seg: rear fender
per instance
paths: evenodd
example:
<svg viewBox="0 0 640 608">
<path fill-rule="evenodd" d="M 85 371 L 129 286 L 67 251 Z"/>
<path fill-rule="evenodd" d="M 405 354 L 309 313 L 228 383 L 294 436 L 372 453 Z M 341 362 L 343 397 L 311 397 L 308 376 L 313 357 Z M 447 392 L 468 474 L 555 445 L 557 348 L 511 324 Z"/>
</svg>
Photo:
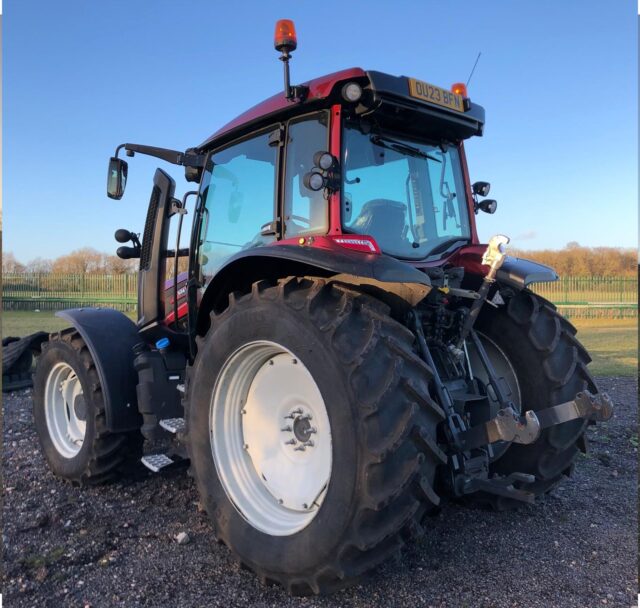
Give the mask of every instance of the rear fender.
<svg viewBox="0 0 640 608">
<path fill-rule="evenodd" d="M 406 263 L 383 254 L 367 254 L 338 247 L 334 249 L 288 245 L 258 247 L 240 252 L 229 259 L 210 280 L 199 304 L 196 332 L 202 335 L 208 326 L 211 309 L 219 313 L 228 305 L 228 294 L 235 291 L 248 292 L 254 282 L 262 279 L 275 280 L 289 276 L 304 276 L 329 277 L 339 282 L 356 286 L 379 297 L 392 306 L 414 306 L 427 295 L 431 288 L 430 279 L 425 273 Z"/>
<path fill-rule="evenodd" d="M 137 374 L 133 365 L 134 356 L 133 347 L 142 341 L 135 324 L 124 314 L 116 310 L 95 308 L 81 308 L 57 312 L 56 316 L 66 319 L 75 327 L 85 342 L 95 364 L 102 390 L 106 412 L 106 426 L 110 432 L 125 432 L 139 429 L 142 421 L 138 412 L 136 392 Z"/>
</svg>

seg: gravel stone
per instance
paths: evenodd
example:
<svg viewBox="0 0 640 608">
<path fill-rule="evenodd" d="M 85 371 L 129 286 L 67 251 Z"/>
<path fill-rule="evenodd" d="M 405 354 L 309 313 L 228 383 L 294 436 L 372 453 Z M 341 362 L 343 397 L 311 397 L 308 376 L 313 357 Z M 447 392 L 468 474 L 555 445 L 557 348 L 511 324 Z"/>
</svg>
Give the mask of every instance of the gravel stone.
<svg viewBox="0 0 640 608">
<path fill-rule="evenodd" d="M 185 532 L 181 532 L 176 536 L 176 540 L 179 545 L 185 545 L 189 543 L 191 539 L 190 539 L 189 535 Z"/>
<path fill-rule="evenodd" d="M 601 389 L 609 392 L 616 406 L 615 417 L 607 423 L 587 429 L 590 451 L 579 459 L 574 475 L 536 505 L 499 513 L 448 503 L 431 520 L 421 541 L 408 545 L 399 561 L 384 564 L 369 580 L 328 597 L 291 598 L 278 587 L 261 585 L 254 574 L 241 568 L 224 545 L 216 544 L 206 513 L 197 511 L 198 493 L 184 466 L 172 468 L 154 476 L 142 467 L 109 486 L 75 488 L 53 477 L 39 449 L 31 413 L 31 395 L 23 391 L 4 395 L 3 454 L 3 600 L 6 607 L 159 607 L 229 606 L 274 607 L 329 607 L 540 608 L 626 607 L 637 604 L 637 381 L 633 378 L 598 378 Z M 177 536 L 187 530 L 191 543 L 188 552 L 178 545 Z"/>
</svg>

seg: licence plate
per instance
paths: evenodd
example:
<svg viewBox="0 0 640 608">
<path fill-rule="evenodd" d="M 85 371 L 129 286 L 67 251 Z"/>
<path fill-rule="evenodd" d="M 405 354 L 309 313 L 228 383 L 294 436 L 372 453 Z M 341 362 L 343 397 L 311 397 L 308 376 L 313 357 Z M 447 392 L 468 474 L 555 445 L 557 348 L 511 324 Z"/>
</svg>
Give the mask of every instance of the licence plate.
<svg viewBox="0 0 640 608">
<path fill-rule="evenodd" d="M 409 93 L 412 97 L 448 108 L 460 112 L 464 112 L 463 96 L 462 96 L 422 81 L 411 78 L 408 78 L 409 86 Z"/>
</svg>

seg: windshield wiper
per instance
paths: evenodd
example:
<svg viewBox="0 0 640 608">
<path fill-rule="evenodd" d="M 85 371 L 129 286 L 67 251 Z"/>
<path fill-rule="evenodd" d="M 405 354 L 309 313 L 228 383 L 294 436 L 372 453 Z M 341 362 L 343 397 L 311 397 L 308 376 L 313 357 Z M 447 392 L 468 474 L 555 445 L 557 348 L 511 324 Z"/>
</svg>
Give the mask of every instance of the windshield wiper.
<svg viewBox="0 0 640 608">
<path fill-rule="evenodd" d="M 383 137 L 379 135 L 370 135 L 370 141 L 375 145 L 411 156 L 433 160 L 441 163 L 441 160 L 424 152 L 418 148 L 397 140 L 387 137 Z"/>
<path fill-rule="evenodd" d="M 466 242 L 470 239 L 463 237 L 457 237 L 446 240 L 434 248 L 434 249 L 429 252 L 429 256 L 439 253 L 444 251 L 454 244 L 458 242 Z"/>
</svg>

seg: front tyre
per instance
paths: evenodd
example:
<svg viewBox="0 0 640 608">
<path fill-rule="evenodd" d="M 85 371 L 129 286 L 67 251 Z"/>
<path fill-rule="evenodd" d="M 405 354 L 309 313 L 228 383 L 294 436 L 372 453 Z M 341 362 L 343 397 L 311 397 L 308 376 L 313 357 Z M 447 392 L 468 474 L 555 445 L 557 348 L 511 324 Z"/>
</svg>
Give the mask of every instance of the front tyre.
<svg viewBox="0 0 640 608">
<path fill-rule="evenodd" d="M 117 477 L 126 461 L 137 455 L 142 441 L 141 433 L 112 433 L 106 427 L 105 407 L 101 386 L 95 364 L 83 339 L 75 329 L 69 329 L 50 337 L 49 341 L 42 343 L 42 354 L 38 357 L 34 380 L 33 410 L 35 425 L 44 454 L 53 473 L 75 485 L 96 484 L 105 482 Z"/>
<path fill-rule="evenodd" d="M 262 281 L 253 285 L 251 293 L 229 299 L 229 307 L 219 315 L 212 314 L 210 330 L 199 341 L 197 358 L 188 375 L 186 412 L 192 468 L 202 500 L 213 523 L 216 536 L 264 581 L 278 582 L 293 594 L 326 593 L 349 584 L 398 551 L 405 541 L 418 533 L 425 515 L 440 501 L 432 489 L 436 466 L 444 459 L 435 442 L 437 424 L 442 420 L 442 412 L 428 395 L 429 369 L 413 352 L 413 334 L 389 317 L 385 306 L 372 298 L 320 280 L 290 278 L 274 286 Z"/>
</svg>

